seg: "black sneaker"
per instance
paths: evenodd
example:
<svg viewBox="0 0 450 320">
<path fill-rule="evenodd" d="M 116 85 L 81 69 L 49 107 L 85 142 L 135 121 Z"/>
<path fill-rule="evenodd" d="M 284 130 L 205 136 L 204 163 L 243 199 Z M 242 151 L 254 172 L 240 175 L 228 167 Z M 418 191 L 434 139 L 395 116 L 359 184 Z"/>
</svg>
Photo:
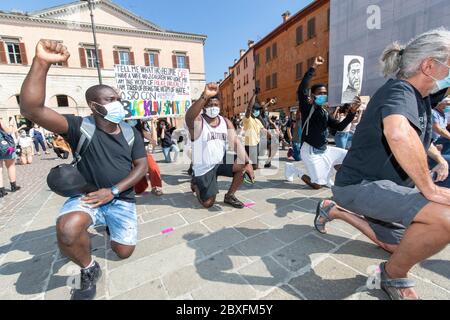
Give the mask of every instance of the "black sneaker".
<svg viewBox="0 0 450 320">
<path fill-rule="evenodd" d="M 272 166 L 271 162 L 267 162 L 264 166 L 264 168 L 271 168 Z"/>
<path fill-rule="evenodd" d="M 14 183 L 10 183 L 11 187 L 11 192 L 15 192 L 20 190 L 21 188 L 21 187 L 16 185 L 16 182 L 12 182 Z"/>
<path fill-rule="evenodd" d="M 88 269 L 81 269 L 81 274 L 80 289 L 73 289 L 72 293 L 71 300 L 93 300 L 96 295 L 96 283 L 100 278 L 102 274 L 101 268 L 97 262 L 94 262 L 94 265 Z"/>
<path fill-rule="evenodd" d="M 235 208 L 241 209 L 245 207 L 246 206 L 233 195 L 225 195 L 224 201 L 225 203 L 230 205 Z"/>
<path fill-rule="evenodd" d="M 1 189 L 0 187 L 0 198 L 1 198 L 7 195 L 8 194 L 3 186 Z"/>
</svg>

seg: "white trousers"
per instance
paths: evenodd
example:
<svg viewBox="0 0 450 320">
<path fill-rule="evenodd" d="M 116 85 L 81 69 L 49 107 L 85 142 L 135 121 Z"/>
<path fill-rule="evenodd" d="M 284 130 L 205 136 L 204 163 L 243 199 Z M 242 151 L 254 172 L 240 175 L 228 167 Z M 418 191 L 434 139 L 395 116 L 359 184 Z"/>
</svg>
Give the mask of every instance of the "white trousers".
<svg viewBox="0 0 450 320">
<path fill-rule="evenodd" d="M 347 154 L 347 150 L 334 147 L 327 147 L 327 150 L 322 153 L 305 142 L 304 141 L 301 151 L 301 157 L 305 165 L 307 171 L 312 183 L 324 186 L 332 187 L 334 184 L 333 178 L 336 172 L 334 167 L 343 163 L 343 161 Z"/>
</svg>

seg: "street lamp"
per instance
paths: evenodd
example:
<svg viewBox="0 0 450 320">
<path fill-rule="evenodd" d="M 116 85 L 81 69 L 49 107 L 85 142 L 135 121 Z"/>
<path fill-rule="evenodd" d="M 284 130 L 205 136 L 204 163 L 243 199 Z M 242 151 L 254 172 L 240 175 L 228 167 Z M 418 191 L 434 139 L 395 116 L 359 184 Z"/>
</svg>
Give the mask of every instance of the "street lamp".
<svg viewBox="0 0 450 320">
<path fill-rule="evenodd" d="M 96 30 L 93 11 L 94 10 L 95 0 L 80 0 L 88 3 L 90 12 L 91 19 L 91 23 L 93 35 L 95 50 L 95 61 L 97 69 L 99 81 L 99 84 L 102 84 L 102 79 L 100 66 L 99 62 L 99 58 L 97 42 L 96 37 Z"/>
</svg>

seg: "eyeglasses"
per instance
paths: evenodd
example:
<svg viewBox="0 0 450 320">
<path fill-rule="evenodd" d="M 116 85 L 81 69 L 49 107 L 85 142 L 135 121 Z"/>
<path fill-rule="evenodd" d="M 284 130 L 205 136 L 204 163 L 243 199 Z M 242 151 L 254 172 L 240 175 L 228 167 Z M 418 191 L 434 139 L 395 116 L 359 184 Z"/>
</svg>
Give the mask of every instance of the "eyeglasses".
<svg viewBox="0 0 450 320">
<path fill-rule="evenodd" d="M 446 64 L 436 59 L 434 59 L 435 61 L 442 65 L 448 67 L 446 68 L 450 69 L 450 66 L 449 66 Z"/>
</svg>

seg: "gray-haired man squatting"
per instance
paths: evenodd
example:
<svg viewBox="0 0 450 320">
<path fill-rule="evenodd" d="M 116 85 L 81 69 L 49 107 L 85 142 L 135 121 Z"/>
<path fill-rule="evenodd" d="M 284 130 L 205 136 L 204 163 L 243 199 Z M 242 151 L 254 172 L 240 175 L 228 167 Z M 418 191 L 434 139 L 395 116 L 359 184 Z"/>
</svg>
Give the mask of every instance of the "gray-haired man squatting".
<svg viewBox="0 0 450 320">
<path fill-rule="evenodd" d="M 353 139 L 353 144 L 337 175 L 335 185 L 332 189 L 334 201 L 323 201 L 318 205 L 315 226 L 319 232 L 326 233 L 325 224 L 335 219 L 341 219 L 357 228 L 378 245 L 393 254 L 389 261 L 380 265 L 381 286 L 391 299 L 399 300 L 419 298 L 414 289 L 415 283 L 407 277 L 409 270 L 418 263 L 438 253 L 450 243 L 450 189 L 436 186 L 435 182 L 445 180 L 448 175 L 448 164 L 437 149 L 431 142 L 432 134 L 432 124 L 430 94 L 440 89 L 449 87 L 450 71 L 450 32 L 444 29 L 440 29 L 419 36 L 404 47 L 395 43 L 386 49 L 382 58 L 385 75 L 397 75 L 377 91 L 371 100 Z M 432 180 L 427 161 L 427 154 L 439 164 L 433 170 L 437 180 Z"/>
</svg>

